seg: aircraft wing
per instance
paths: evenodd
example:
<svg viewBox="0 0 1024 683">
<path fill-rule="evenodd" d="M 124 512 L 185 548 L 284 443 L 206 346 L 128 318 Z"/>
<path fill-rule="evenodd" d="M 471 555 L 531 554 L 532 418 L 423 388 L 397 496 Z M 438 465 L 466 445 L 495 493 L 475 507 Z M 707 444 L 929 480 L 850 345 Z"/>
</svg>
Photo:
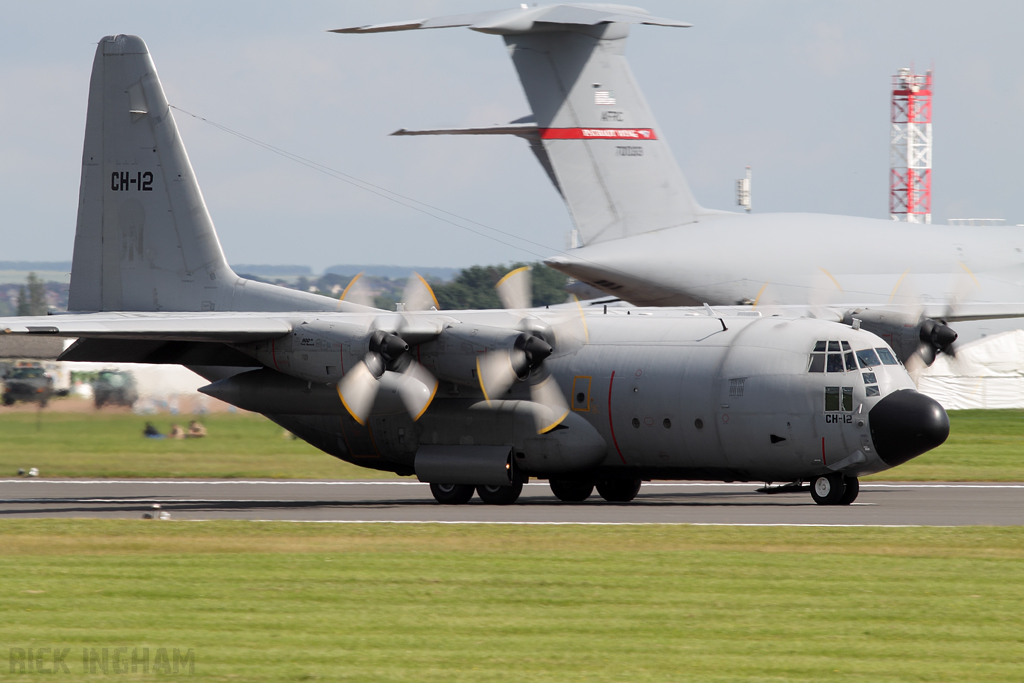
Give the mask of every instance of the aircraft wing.
<svg viewBox="0 0 1024 683">
<path fill-rule="evenodd" d="M 851 315 L 855 317 L 857 312 L 865 310 L 880 311 L 912 315 L 916 317 L 937 319 L 948 323 L 1024 317 L 1024 303 L 967 302 L 954 304 L 940 303 L 929 303 L 922 305 L 896 304 L 877 304 L 830 306 L 828 308 L 843 317 Z"/>
<path fill-rule="evenodd" d="M 267 313 L 102 313 L 72 314 L 31 317 L 0 318 L 0 334 L 43 335 L 69 338 L 243 343 L 275 338 L 292 332 L 292 323 L 286 319 L 268 317 Z"/>
</svg>

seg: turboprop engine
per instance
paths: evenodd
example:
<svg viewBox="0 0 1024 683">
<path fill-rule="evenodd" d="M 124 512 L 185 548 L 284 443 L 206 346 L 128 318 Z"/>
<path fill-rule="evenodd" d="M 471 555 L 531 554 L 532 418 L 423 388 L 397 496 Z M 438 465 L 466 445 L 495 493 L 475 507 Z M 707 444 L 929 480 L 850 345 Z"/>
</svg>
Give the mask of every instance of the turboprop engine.
<svg viewBox="0 0 1024 683">
<path fill-rule="evenodd" d="M 870 331 L 889 342 L 901 362 L 908 363 L 915 359 L 927 366 L 931 365 L 939 353 L 955 355 L 954 344 L 958 335 L 954 330 L 942 321 L 906 313 L 881 310 L 861 309 L 846 314 L 843 323 L 852 325 L 857 320 L 859 326 Z"/>
</svg>

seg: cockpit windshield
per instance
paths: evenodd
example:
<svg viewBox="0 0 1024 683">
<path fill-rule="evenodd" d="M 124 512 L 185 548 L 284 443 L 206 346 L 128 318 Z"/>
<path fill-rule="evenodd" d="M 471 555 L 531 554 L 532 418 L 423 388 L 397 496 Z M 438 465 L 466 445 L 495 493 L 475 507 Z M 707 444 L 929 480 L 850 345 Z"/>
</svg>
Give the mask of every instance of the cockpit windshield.
<svg viewBox="0 0 1024 683">
<path fill-rule="evenodd" d="M 858 369 L 868 369 L 884 365 L 899 365 L 899 362 L 888 348 L 865 349 L 853 351 L 849 342 L 845 341 L 817 341 L 810 354 L 807 371 L 813 373 L 840 373 L 854 371 Z"/>
<path fill-rule="evenodd" d="M 866 349 L 855 352 L 862 368 L 871 368 L 882 364 L 881 363 L 875 350 L 871 349 Z"/>
<path fill-rule="evenodd" d="M 897 359 L 893 355 L 887 348 L 878 348 L 877 351 L 883 365 L 898 365 L 899 363 Z"/>
</svg>

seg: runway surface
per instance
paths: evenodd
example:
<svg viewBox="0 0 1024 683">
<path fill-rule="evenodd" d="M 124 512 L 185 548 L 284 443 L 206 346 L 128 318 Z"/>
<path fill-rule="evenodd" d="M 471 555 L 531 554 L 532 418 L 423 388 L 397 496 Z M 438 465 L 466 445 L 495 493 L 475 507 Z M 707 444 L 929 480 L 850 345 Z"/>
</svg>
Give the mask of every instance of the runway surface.
<svg viewBox="0 0 1024 683">
<path fill-rule="evenodd" d="M 518 503 L 511 506 L 483 505 L 476 496 L 467 506 L 441 506 L 434 501 L 426 484 L 413 481 L 156 480 L 0 479 L 0 519 L 45 518 L 135 518 L 166 511 L 175 520 L 239 519 L 325 522 L 490 523 L 550 524 L 567 523 L 626 524 L 686 524 L 888 526 L 1024 525 L 1024 483 L 862 483 L 859 499 L 849 507 L 815 506 L 808 492 L 767 495 L 755 492 L 757 484 L 701 482 L 645 482 L 638 497 L 629 504 L 606 504 L 596 493 L 584 503 L 563 503 L 554 498 L 545 482 L 527 484 Z"/>
</svg>

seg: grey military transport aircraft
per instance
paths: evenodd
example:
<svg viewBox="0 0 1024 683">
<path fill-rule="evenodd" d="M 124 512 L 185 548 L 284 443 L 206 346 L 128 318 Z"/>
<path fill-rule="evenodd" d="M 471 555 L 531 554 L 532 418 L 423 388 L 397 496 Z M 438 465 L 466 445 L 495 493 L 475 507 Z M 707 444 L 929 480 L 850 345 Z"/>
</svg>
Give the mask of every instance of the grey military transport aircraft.
<svg viewBox="0 0 1024 683">
<path fill-rule="evenodd" d="M 643 306 L 747 304 L 751 309 L 775 312 L 776 305 L 801 305 L 815 317 L 860 324 L 889 341 L 901 360 L 929 366 L 939 352 L 951 352 L 957 334 L 947 325 L 952 322 L 1024 316 L 1024 229 L 991 227 L 969 232 L 961 227 L 896 223 L 874 219 L 816 214 L 745 214 L 706 209 L 697 203 L 631 72 L 624 54 L 631 24 L 688 27 L 687 23 L 652 16 L 637 7 L 581 4 L 530 7 L 339 29 L 337 33 L 364 33 L 462 27 L 504 38 L 533 114 L 506 125 L 456 129 L 400 130 L 395 135 L 516 135 L 526 140 L 569 208 L 580 246 L 548 259 L 545 263 L 611 296 Z"/>
<path fill-rule="evenodd" d="M 858 477 L 892 468 L 944 442 L 949 420 L 940 405 L 918 391 L 886 342 L 858 326 L 801 317 L 762 317 L 760 312 L 686 308 L 530 309 L 528 271 L 515 271 L 498 284 L 506 311 L 439 311 L 426 282 L 414 277 L 404 305 L 393 312 L 242 279 L 229 268 L 148 50 L 141 38 L 118 34 L 100 40 L 91 77 L 68 314 L 0 319 L 3 333 L 75 338 L 62 360 L 183 364 L 211 382 L 200 391 L 265 416 L 332 456 L 369 468 L 419 477 L 440 503 L 466 503 L 476 492 L 486 504 L 512 504 L 529 477 L 549 480 L 553 494 L 565 501 L 583 501 L 596 489 L 606 501 L 633 500 L 644 479 L 668 478 L 758 481 L 808 488 L 818 504 L 849 504 L 858 494 Z"/>
</svg>

